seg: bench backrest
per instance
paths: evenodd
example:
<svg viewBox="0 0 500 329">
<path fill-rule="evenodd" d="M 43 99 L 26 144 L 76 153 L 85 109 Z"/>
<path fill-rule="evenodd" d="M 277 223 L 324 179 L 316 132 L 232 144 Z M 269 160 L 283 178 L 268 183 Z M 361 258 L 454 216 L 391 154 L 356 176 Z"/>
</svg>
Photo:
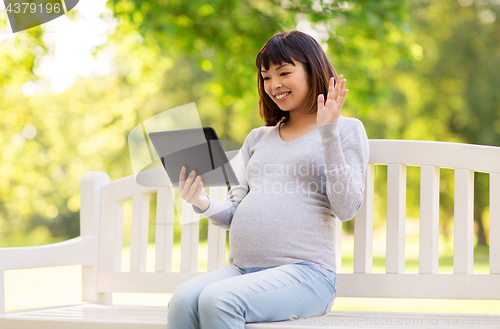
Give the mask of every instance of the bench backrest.
<svg viewBox="0 0 500 329">
<path fill-rule="evenodd" d="M 338 296 L 360 297 L 470 299 L 500 299 L 500 242 L 496 237 L 500 237 L 500 147 L 453 143 L 422 141 L 387 140 L 370 140 L 370 158 L 366 181 L 365 198 L 362 207 L 354 220 L 354 255 L 353 274 L 339 273 L 338 284 Z M 474 238 L 474 171 L 489 173 L 490 216 L 489 221 L 490 242 L 489 249 L 489 274 L 473 274 Z M 449 168 L 454 170 L 454 223 L 453 274 L 438 274 L 439 260 L 438 246 L 439 238 L 439 198 L 440 168 Z M 419 274 L 405 274 L 406 169 L 408 165 L 420 165 L 420 223 L 419 246 Z M 386 274 L 372 274 L 373 243 L 374 164 L 387 164 L 387 215 Z"/>
<path fill-rule="evenodd" d="M 353 273 L 342 273 L 341 268 L 341 222 L 336 220 L 336 237 L 338 280 L 338 296 L 347 297 L 458 298 L 481 299 L 500 299 L 500 241 L 494 238 L 490 239 L 490 274 L 473 274 L 473 244 L 474 224 L 473 219 L 474 171 L 490 173 L 490 219 L 489 228 L 491 237 L 500 237 L 500 147 L 438 142 L 390 140 L 370 140 L 370 159 L 367 173 L 364 202 L 354 221 L 354 256 Z M 115 292 L 171 293 L 179 284 L 205 272 L 198 270 L 199 252 L 200 222 L 192 219 L 199 218 L 190 204 L 175 196 L 178 190 L 170 186 L 160 188 L 139 186 L 133 175 L 111 182 L 105 178 L 98 180 L 102 186 L 90 188 L 82 183 L 82 236 L 95 234 L 99 235 L 99 244 L 96 285 L 98 293 Z M 438 242 L 439 238 L 439 171 L 441 167 L 452 168 L 455 172 L 454 241 L 453 274 L 439 274 Z M 406 169 L 408 165 L 421 166 L 419 274 L 405 274 Z M 386 274 L 372 273 L 373 248 L 374 169 L 375 164 L 387 164 L 387 237 Z M 207 271 L 223 267 L 226 259 L 226 230 L 215 226 L 208 220 L 207 250 Z M 124 219 L 124 205 L 128 200 L 132 201 L 130 244 L 130 271 L 121 272 Z M 180 271 L 171 271 L 174 251 L 174 220 L 175 210 L 185 224 L 180 227 Z M 155 225 L 154 262 L 154 272 L 147 272 L 148 234 L 150 226 Z M 227 187 L 210 187 L 207 192 L 213 200 L 224 201 L 227 195 Z M 156 194 L 156 218 L 149 218 L 151 194 Z M 239 154 L 230 161 L 233 167 L 238 166 Z M 153 174 L 160 174 L 164 168 L 151 169 Z"/>
</svg>

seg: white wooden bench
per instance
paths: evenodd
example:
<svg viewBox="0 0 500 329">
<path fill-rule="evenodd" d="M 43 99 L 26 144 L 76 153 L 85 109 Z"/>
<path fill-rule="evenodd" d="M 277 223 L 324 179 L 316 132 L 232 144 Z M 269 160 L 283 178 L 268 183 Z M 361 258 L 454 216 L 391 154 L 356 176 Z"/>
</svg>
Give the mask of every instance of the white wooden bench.
<svg viewBox="0 0 500 329">
<path fill-rule="evenodd" d="M 371 149 L 364 203 L 354 220 L 354 238 L 353 273 L 338 273 L 338 297 L 424 298 L 500 300 L 500 147 L 424 141 L 370 140 Z M 81 236 L 64 242 L 45 246 L 0 249 L 0 283 L 4 282 L 4 270 L 74 265 L 82 265 L 83 302 L 78 305 L 12 312 L 5 312 L 4 285 L 0 284 L 0 328 L 166 328 L 167 307 L 125 306 L 111 304 L 111 292 L 172 293 L 179 284 L 203 273 L 198 271 L 199 220 L 181 227 L 181 257 L 180 272 L 172 272 L 172 256 L 174 236 L 174 203 L 171 192 L 178 193 L 174 188 L 150 188 L 137 185 L 133 175 L 111 182 L 107 174 L 102 172 L 85 173 L 81 180 Z M 438 328 L 452 325 L 487 328 L 500 328 L 500 318 L 490 315 L 463 315 L 457 318 L 441 314 L 336 311 L 322 317 L 269 323 L 247 324 L 247 328 L 284 328 L 399 327 Z M 490 219 L 489 274 L 473 274 L 473 187 L 474 171 L 490 173 Z M 439 167 L 453 168 L 455 173 L 454 238 L 453 274 L 438 273 Z M 406 165 L 421 165 L 419 274 L 405 274 Z M 374 164 L 387 164 L 387 238 L 386 273 L 372 273 L 373 245 Z M 210 224 L 208 231 L 208 272 L 225 265 L 226 255 L 225 243 L 227 231 Z M 155 272 L 146 272 L 146 253 L 150 223 L 149 206 L 151 193 L 157 193 L 156 221 Z M 124 201 L 132 199 L 132 207 L 130 272 L 121 272 L 123 234 Z M 341 269 L 341 223 L 336 221 L 337 265 Z M 182 200 L 182 219 L 189 222 L 195 215 L 191 205 Z M 216 200 L 225 200 L 227 188 L 209 188 L 210 197 Z"/>
</svg>

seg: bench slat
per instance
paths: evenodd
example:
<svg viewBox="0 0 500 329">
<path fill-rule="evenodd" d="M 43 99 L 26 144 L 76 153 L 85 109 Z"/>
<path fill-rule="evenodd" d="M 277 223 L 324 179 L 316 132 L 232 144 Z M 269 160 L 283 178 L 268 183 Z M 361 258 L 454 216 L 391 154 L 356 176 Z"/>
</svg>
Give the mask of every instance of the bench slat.
<svg viewBox="0 0 500 329">
<path fill-rule="evenodd" d="M 102 206 L 100 230 L 99 259 L 99 272 L 117 272 L 121 270 L 121 259 L 123 244 L 123 229 L 124 207 L 123 202 L 115 202 Z"/>
<path fill-rule="evenodd" d="M 490 247 L 489 254 L 489 259 L 490 273 L 495 274 L 500 274 L 500 240 L 499 242 L 500 233 L 500 174 L 490 174 L 490 200 L 489 204 L 490 210 L 489 243 Z"/>
<path fill-rule="evenodd" d="M 100 172 L 87 172 L 82 177 L 80 181 L 80 237 L 91 237 L 95 242 L 95 251 L 91 252 L 87 249 L 85 252 L 94 259 L 91 265 L 82 265 L 81 273 L 82 277 L 82 300 L 88 302 L 106 302 L 111 301 L 111 294 L 97 294 L 96 290 L 98 270 L 96 262 L 98 258 L 98 238 L 101 209 L 102 192 L 103 186 L 109 185 L 110 179 L 106 173 Z"/>
<path fill-rule="evenodd" d="M 474 171 L 465 169 L 455 169 L 455 187 L 454 210 L 454 248 L 453 265 L 454 273 L 461 274 L 473 274 L 473 244 L 474 230 L 473 207 Z"/>
<path fill-rule="evenodd" d="M 245 324 L 245 329 L 311 329 L 315 328 L 328 329 L 341 329 L 352 328 L 375 329 L 393 328 L 396 329 L 415 329 L 419 328 L 426 329 L 452 328 L 457 329 L 473 328 L 490 329 L 499 329 L 499 316 L 494 314 L 468 314 L 444 313 L 402 312 L 370 311 L 356 311 L 336 310 L 330 312 L 323 316 L 302 318 L 295 316 L 291 320 L 271 322 L 255 323 L 249 323 Z"/>
<path fill-rule="evenodd" d="M 208 252 L 207 267 L 208 271 L 214 270 L 224 266 L 225 262 L 225 258 L 226 250 L 225 251 L 226 243 L 226 230 L 216 226 L 209 219 L 208 224 Z"/>
<path fill-rule="evenodd" d="M 210 271 L 217 269 L 225 265 L 226 243 L 226 230 L 215 225 L 209 220 L 208 234 L 207 238 L 208 252 L 207 268 L 209 272 Z M 225 201 L 227 197 L 228 192 L 226 187 L 210 187 L 210 199 L 217 201 Z"/>
<path fill-rule="evenodd" d="M 132 197 L 132 221 L 131 226 L 130 249 L 130 255 L 131 259 L 130 264 L 130 272 L 145 272 L 146 268 L 149 222 L 149 216 L 150 198 L 149 194 L 137 194 Z"/>
<path fill-rule="evenodd" d="M 396 164 L 437 166 L 443 168 L 457 168 L 473 170 L 483 172 L 500 173 L 500 147 L 446 142 L 423 141 L 407 140 L 388 140 L 370 139 L 370 156 L 369 163 L 380 163 L 387 164 L 392 163 Z"/>
<path fill-rule="evenodd" d="M 480 274 L 378 274 L 361 274 L 337 273 L 337 287 L 338 297 L 394 298 L 418 298 L 441 299 L 475 299 L 498 300 L 500 295 L 500 275 Z"/>
<path fill-rule="evenodd" d="M 100 272 L 98 279 L 98 283 L 97 287 L 99 292 L 117 292 L 140 293 L 173 293 L 176 287 L 182 283 L 190 279 L 206 273 L 207 272 L 176 272 L 166 273 L 148 272 L 144 273 L 136 272 L 114 272 Z"/>
<path fill-rule="evenodd" d="M 136 175 L 129 175 L 131 176 L 124 177 L 114 181 L 110 184 L 103 186 L 102 191 L 102 204 L 105 205 L 109 203 L 131 199 L 135 195 L 141 193 L 147 194 L 155 192 L 158 188 L 158 186 L 145 186 L 139 185 L 136 181 Z M 147 170 L 147 175 L 167 180 L 164 186 L 172 185 L 162 166 Z"/>
<path fill-rule="evenodd" d="M 5 284 L 5 278 L 4 271 L 1 267 L 0 269 L 0 315 L 6 314 L 5 313 L 5 294 L 4 290 Z"/>
<path fill-rule="evenodd" d="M 54 307 L 32 311 L 25 311 L 10 313 L 0 318 L 0 327 L 4 328 L 21 329 L 29 328 L 46 329 L 65 329 L 69 328 L 90 329 L 155 329 L 166 328 L 168 312 L 166 307 L 150 306 L 109 305 L 89 304 L 83 304 L 79 305 L 69 305 Z"/>
<path fill-rule="evenodd" d="M 421 166 L 421 173 L 420 200 L 420 224 L 419 247 L 419 273 L 424 274 L 437 274 L 439 267 L 439 195 L 440 173 L 440 168 L 433 166 Z"/>
<path fill-rule="evenodd" d="M 337 287 L 338 297 L 396 298 L 460 299 L 474 299 L 497 300 L 500 295 L 500 275 L 480 274 L 429 274 L 425 275 L 417 274 L 365 274 L 337 273 Z M 100 292 L 115 292 L 172 293 L 178 285 L 205 272 L 141 273 L 114 273 L 106 272 L 100 274 L 98 281 L 98 288 Z"/>
<path fill-rule="evenodd" d="M 199 221 L 195 219 L 201 217 L 194 212 L 191 204 L 182 199 L 182 214 L 181 237 L 181 257 L 180 272 L 198 272 L 198 257 L 199 235 Z"/>
<path fill-rule="evenodd" d="M 406 166 L 398 164 L 389 164 L 387 178 L 387 216 L 386 269 L 386 273 L 404 273 L 405 269 L 405 231 L 406 209 Z"/>
<path fill-rule="evenodd" d="M 373 211 L 374 189 L 374 164 L 368 164 L 365 187 L 363 204 L 354 219 L 354 244 L 353 269 L 354 273 L 372 273 L 373 255 Z"/>
<path fill-rule="evenodd" d="M 175 191 L 171 191 L 169 187 L 158 189 L 157 196 L 157 209 L 156 220 L 155 243 L 155 272 L 172 272 L 172 267 L 173 246 L 174 238 L 174 203 Z"/>
<path fill-rule="evenodd" d="M 336 266 L 336 270 L 339 274 L 342 270 L 342 250 L 341 245 L 342 247 L 342 222 L 338 218 L 334 218 L 334 238 L 335 250 Z"/>
</svg>

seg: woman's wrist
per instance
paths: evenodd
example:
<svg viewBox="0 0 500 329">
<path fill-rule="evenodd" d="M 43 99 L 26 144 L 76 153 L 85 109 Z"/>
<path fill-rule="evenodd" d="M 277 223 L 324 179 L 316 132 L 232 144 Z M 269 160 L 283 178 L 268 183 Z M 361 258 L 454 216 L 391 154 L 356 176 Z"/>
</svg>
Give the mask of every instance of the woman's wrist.
<svg viewBox="0 0 500 329">
<path fill-rule="evenodd" d="M 210 205 L 210 199 L 208 195 L 208 194 L 205 193 L 205 198 L 200 201 L 200 203 L 194 204 L 193 202 L 193 205 L 197 207 L 203 213 L 207 211 Z"/>
</svg>

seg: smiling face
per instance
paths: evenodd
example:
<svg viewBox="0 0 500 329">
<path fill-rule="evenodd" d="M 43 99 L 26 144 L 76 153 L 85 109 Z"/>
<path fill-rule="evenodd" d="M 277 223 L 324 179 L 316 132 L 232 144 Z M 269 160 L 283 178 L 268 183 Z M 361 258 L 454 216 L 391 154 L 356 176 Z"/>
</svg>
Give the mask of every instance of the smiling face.
<svg viewBox="0 0 500 329">
<path fill-rule="evenodd" d="M 299 31 L 293 31 L 277 33 L 266 42 L 257 55 L 255 63 L 257 70 L 257 89 L 259 96 L 259 113 L 262 119 L 266 122 L 266 126 L 274 126 L 282 120 L 287 121 L 292 113 L 297 114 L 312 114 L 317 114 L 317 98 L 319 94 L 327 95 L 331 76 L 337 78 L 336 72 L 321 46 L 312 36 Z M 282 101 L 278 100 L 274 95 L 288 91 L 292 92 Z M 275 70 L 284 63 L 285 66 Z"/>
<path fill-rule="evenodd" d="M 308 99 L 310 88 L 308 75 L 304 68 L 304 65 L 300 62 L 294 59 L 295 65 L 284 62 L 278 65 L 270 63 L 269 68 L 267 71 L 262 66 L 261 72 L 264 82 L 264 89 L 266 93 L 278 106 L 283 111 L 292 111 L 305 112 L 309 108 Z"/>
</svg>

